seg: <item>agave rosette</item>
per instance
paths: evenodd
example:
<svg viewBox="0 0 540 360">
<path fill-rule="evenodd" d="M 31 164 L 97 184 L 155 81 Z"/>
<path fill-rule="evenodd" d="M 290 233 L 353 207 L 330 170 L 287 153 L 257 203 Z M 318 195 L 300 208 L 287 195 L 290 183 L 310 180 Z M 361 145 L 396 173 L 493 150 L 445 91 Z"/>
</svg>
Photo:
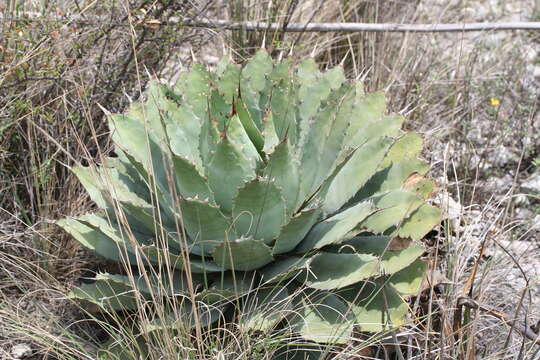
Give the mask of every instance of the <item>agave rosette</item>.
<svg viewBox="0 0 540 360">
<path fill-rule="evenodd" d="M 279 327 L 283 320 L 305 339 L 321 342 L 345 342 L 355 327 L 363 331 L 377 331 L 405 323 L 407 312 L 406 296 L 417 293 L 426 267 L 419 258 L 424 250 L 417 242 L 439 222 L 439 210 L 426 202 L 434 184 L 423 177 L 429 166 L 418 158 L 423 143 L 418 133 L 401 131 L 403 117 L 386 114 L 383 93 L 364 94 L 362 84 L 347 81 L 340 67 L 322 73 L 311 59 L 295 66 L 288 60 L 276 63 L 262 50 L 242 68 L 224 59 L 213 73 L 198 64 L 182 75 L 172 90 L 153 81 L 145 103 L 134 103 L 124 115 L 111 115 L 109 122 L 117 156 L 106 158 L 102 165 L 72 169 L 101 211 L 59 221 L 60 225 L 85 247 L 108 259 L 139 266 L 139 277 L 99 273 L 93 282 L 73 290 L 72 296 L 112 309 L 132 309 L 138 306 L 132 290 L 150 297 L 187 295 L 190 288 L 195 291 L 197 301 L 237 308 L 241 327 L 263 330 Z M 394 238 L 410 239 L 405 247 L 393 247 Z"/>
</svg>

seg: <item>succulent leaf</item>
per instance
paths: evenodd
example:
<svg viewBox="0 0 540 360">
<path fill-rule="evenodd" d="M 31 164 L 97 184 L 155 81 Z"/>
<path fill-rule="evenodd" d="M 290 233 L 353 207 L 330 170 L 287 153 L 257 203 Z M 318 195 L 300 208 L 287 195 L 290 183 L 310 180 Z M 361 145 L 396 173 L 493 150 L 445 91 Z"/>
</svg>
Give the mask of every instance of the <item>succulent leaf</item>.
<svg viewBox="0 0 540 360">
<path fill-rule="evenodd" d="M 234 199 L 233 212 L 234 225 L 237 232 L 240 236 L 251 237 L 263 240 L 266 244 L 270 244 L 279 235 L 281 228 L 286 220 L 286 206 L 281 191 L 276 186 L 274 182 L 263 178 L 257 178 L 246 184 L 239 191 L 238 196 Z"/>
<path fill-rule="evenodd" d="M 167 264 L 178 270 L 184 271 L 188 268 L 192 274 L 205 274 L 210 273 L 223 272 L 225 269 L 216 265 L 212 260 L 203 257 L 199 258 L 194 256 L 187 258 L 181 254 L 176 254 L 164 249 L 151 245 L 140 247 L 140 251 L 147 256 L 150 261 L 157 265 L 163 264 Z"/>
<path fill-rule="evenodd" d="M 290 322 L 293 328 L 302 335 L 303 338 L 312 341 L 324 343 L 344 344 L 350 340 L 354 323 L 352 319 L 347 305 L 336 296 L 330 293 L 320 293 L 318 294 L 310 294 L 310 296 L 301 296 L 297 306 L 296 315 Z"/>
<path fill-rule="evenodd" d="M 103 282 L 114 283 L 120 285 L 124 285 L 127 290 L 141 294 L 146 298 L 152 297 L 157 298 L 166 296 L 187 295 L 189 287 L 188 282 L 193 282 L 195 288 L 201 281 L 196 277 L 188 279 L 184 273 L 176 271 L 165 274 L 161 274 L 149 271 L 142 275 L 134 275 L 133 277 L 122 275 L 103 273 L 97 274 L 94 279 L 98 282 Z"/>
<path fill-rule="evenodd" d="M 207 168 L 209 186 L 214 193 L 214 198 L 221 208 L 227 215 L 232 213 L 233 199 L 237 196 L 238 190 L 245 182 L 255 178 L 255 173 L 254 169 L 247 165 L 247 160 L 237 147 L 233 145 L 228 138 L 223 138 L 218 144 L 211 161 Z"/>
<path fill-rule="evenodd" d="M 289 142 L 285 140 L 275 147 L 274 152 L 270 155 L 266 166 L 263 171 L 263 176 L 268 179 L 274 179 L 276 186 L 280 188 L 286 204 L 286 208 L 287 216 L 291 216 L 298 208 L 302 204 L 298 204 L 300 180 L 298 171 L 299 165 L 296 158 L 294 157 L 293 150 Z"/>
<path fill-rule="evenodd" d="M 97 169 L 92 167 L 76 167 L 70 169 L 77 177 L 79 181 L 83 186 L 87 192 L 93 202 L 95 202 L 98 207 L 103 209 L 107 208 L 108 205 L 101 192 L 101 184 L 95 182 L 96 179 L 99 175 Z"/>
<path fill-rule="evenodd" d="M 424 174 L 428 171 L 428 167 L 426 163 L 418 159 L 405 159 L 391 164 L 390 166 L 378 171 L 355 196 L 355 199 L 362 199 L 394 189 L 398 189 L 403 186 L 404 182 L 412 174 Z"/>
<path fill-rule="evenodd" d="M 201 136 L 202 126 L 202 120 L 185 105 L 177 107 L 174 111 L 171 112 L 171 122 L 167 125 L 166 129 L 169 139 L 170 148 L 173 154 L 183 158 L 187 159 L 196 166 L 197 170 L 201 173 L 204 173 L 204 168 L 202 163 L 201 154 L 199 147 L 199 137 Z"/>
<path fill-rule="evenodd" d="M 263 134 L 265 139 L 264 143 L 263 152 L 269 154 L 273 152 L 275 147 L 279 144 L 280 140 L 276 131 L 274 124 L 274 115 L 270 112 L 264 116 L 262 121 L 263 123 Z"/>
<path fill-rule="evenodd" d="M 348 254 L 320 252 L 313 257 L 309 264 L 306 285 L 312 288 L 323 290 L 339 289 L 351 285 L 379 274 L 378 261 L 376 256 L 365 254 Z"/>
<path fill-rule="evenodd" d="M 156 224 L 154 211 L 154 207 L 148 203 L 137 194 L 144 193 L 144 189 L 127 180 L 126 177 L 121 178 L 119 172 L 115 169 L 102 168 L 100 172 L 93 177 L 93 189 L 100 192 L 100 200 L 105 204 L 103 207 L 110 218 L 115 219 L 119 218 L 127 221 L 140 232 L 153 233 L 162 226 L 174 226 L 174 215 L 171 210 L 160 206 L 160 210 L 162 218 L 162 224 Z M 78 168 L 78 173 L 87 172 L 86 168 Z M 117 220 L 118 223 L 124 220 Z"/>
<path fill-rule="evenodd" d="M 273 116 L 274 129 L 281 143 L 287 137 L 294 145 L 296 138 L 296 112 L 295 89 L 295 85 L 290 77 L 288 77 L 289 70 L 288 67 L 284 69 L 287 71 L 285 77 L 273 80 L 275 83 L 271 96 L 270 102 L 271 112 Z M 282 63 L 280 66 L 276 66 L 275 70 L 286 64 Z"/>
<path fill-rule="evenodd" d="M 417 295 L 420 289 L 423 280 L 426 275 L 427 264 L 421 260 L 418 259 L 408 267 L 394 274 L 390 277 L 388 281 L 389 285 L 401 294 L 406 295 Z"/>
<path fill-rule="evenodd" d="M 166 96 L 166 88 L 156 80 L 151 80 L 149 84 L 148 94 L 146 103 L 143 106 L 132 105 L 126 115 L 131 118 L 136 119 L 140 122 L 147 125 L 148 129 L 152 129 L 152 135 L 157 144 L 165 144 L 167 138 L 165 129 L 170 120 L 169 115 L 170 114 L 169 110 L 174 110 L 176 106 Z"/>
<path fill-rule="evenodd" d="M 413 173 L 406 179 L 402 187 L 404 189 L 412 191 L 416 193 L 424 199 L 428 199 L 436 193 L 437 189 L 437 185 L 431 180 L 425 177 L 423 174 Z"/>
<path fill-rule="evenodd" d="M 239 323 L 240 328 L 246 331 L 258 331 L 267 332 L 273 329 L 288 315 L 293 311 L 291 298 L 286 288 L 277 286 L 268 288 L 261 288 L 249 294 L 242 304 L 242 308 Z"/>
<path fill-rule="evenodd" d="M 101 189 L 109 192 L 109 194 L 116 193 L 115 188 L 118 187 L 124 191 L 133 193 L 138 198 L 148 203 L 152 203 L 152 197 L 149 191 L 147 182 L 145 180 L 135 168 L 128 158 L 120 149 L 116 149 L 115 152 L 118 156 L 117 158 L 108 158 L 104 159 L 102 167 L 92 180 L 98 182 Z"/>
<path fill-rule="evenodd" d="M 213 76 L 202 64 L 195 64 L 185 78 L 180 78 L 180 81 L 176 85 L 179 91 L 182 96 L 182 100 L 194 114 L 207 115 L 208 105 L 208 98 L 211 94 L 211 85 Z M 205 122 L 204 118 L 200 121 Z"/>
<path fill-rule="evenodd" d="M 349 147 L 352 146 L 359 146 L 365 143 L 371 139 L 376 138 L 381 136 L 392 137 L 392 138 L 396 137 L 402 133 L 401 128 L 404 120 L 402 116 L 389 115 L 391 116 L 383 115 L 380 120 L 368 123 L 360 129 L 350 141 Z"/>
<path fill-rule="evenodd" d="M 232 227 L 231 220 L 224 215 L 217 206 L 213 206 L 206 200 L 192 199 L 184 199 L 180 204 L 182 219 L 182 224 L 187 231 L 190 239 L 189 241 L 190 251 L 198 255 L 209 255 L 215 247 L 227 240 L 236 238 L 236 234 Z"/>
<path fill-rule="evenodd" d="M 247 160 L 252 168 L 256 168 L 262 161 L 261 157 L 258 152 L 258 151 L 251 141 L 242 124 L 238 116 L 234 114 L 230 119 L 227 125 L 226 133 L 230 141 L 234 143 L 237 149 L 241 149 Z"/>
<path fill-rule="evenodd" d="M 282 283 L 299 275 L 302 270 L 307 268 L 311 259 L 307 257 L 294 256 L 290 256 L 280 259 L 278 259 L 260 270 L 264 282 L 268 284 L 278 283 Z"/>
<path fill-rule="evenodd" d="M 344 73 L 343 68 L 339 67 L 335 67 L 327 71 L 323 74 L 323 76 L 328 82 L 330 86 L 331 90 L 336 90 L 340 88 L 346 79 Z"/>
<path fill-rule="evenodd" d="M 303 198 L 310 196 L 319 186 L 317 174 L 321 165 L 322 156 L 326 149 L 324 148 L 325 141 L 328 137 L 329 130 L 332 126 L 332 119 L 336 117 L 337 105 L 332 105 L 315 115 L 313 120 L 310 124 L 306 140 L 303 146 L 302 152 L 302 156 L 300 161 L 302 165 L 301 176 L 301 191 L 300 196 Z"/>
<path fill-rule="evenodd" d="M 400 137 L 392 146 L 389 151 L 385 159 L 381 164 L 381 168 L 384 168 L 390 165 L 391 163 L 400 161 L 406 159 L 412 159 L 418 156 L 422 149 L 423 140 L 419 134 L 414 132 L 409 132 Z"/>
<path fill-rule="evenodd" d="M 152 173 L 160 180 L 165 181 L 165 171 L 163 165 L 163 159 L 161 150 L 154 140 L 151 132 L 148 128 L 143 119 L 132 118 L 125 115 L 111 115 L 109 118 L 109 123 L 113 136 L 113 140 L 117 146 L 126 153 L 130 155 L 145 169 L 147 173 Z"/>
<path fill-rule="evenodd" d="M 82 246 L 107 259 L 119 262 L 124 262 L 126 257 L 130 263 L 136 263 L 136 258 L 132 255 L 120 250 L 124 247 L 123 244 L 118 244 L 110 238 L 99 231 L 75 219 L 69 218 L 58 220 L 57 224 L 74 237 Z"/>
<path fill-rule="evenodd" d="M 223 71 L 220 72 L 218 68 L 218 74 L 219 78 L 217 82 L 217 88 L 226 103 L 232 105 L 234 97 L 237 96 L 241 70 L 237 65 L 230 63 L 227 58 L 226 61 L 223 61 L 219 64 L 223 67 Z"/>
<path fill-rule="evenodd" d="M 393 249 L 391 245 L 393 238 L 386 236 L 357 236 L 343 243 L 342 246 L 332 249 L 333 252 L 346 253 L 371 254 L 377 256 L 379 259 L 380 272 L 387 275 L 393 274 L 406 268 L 414 262 L 425 252 L 425 248 L 418 244 L 413 244 L 403 249 Z"/>
<path fill-rule="evenodd" d="M 245 85 L 250 87 L 254 91 L 259 92 L 263 91 L 267 84 L 267 81 L 274 67 L 273 61 L 268 54 L 264 51 L 259 51 L 255 56 L 250 59 L 242 71 L 241 75 L 244 81 Z"/>
<path fill-rule="evenodd" d="M 299 246 L 297 250 L 301 252 L 306 252 L 311 250 L 318 249 L 328 245 L 340 243 L 358 224 L 374 212 L 373 204 L 368 201 L 356 205 L 325 220 L 320 222 L 313 227 Z"/>
<path fill-rule="evenodd" d="M 320 149 L 320 160 L 315 180 L 312 188 L 312 192 L 320 187 L 323 182 L 332 173 L 339 162 L 342 153 L 344 149 L 343 141 L 351 121 L 350 117 L 354 99 L 354 93 L 347 91 L 337 101 L 335 112 L 331 117 L 324 130 L 324 136 L 319 145 Z"/>
<path fill-rule="evenodd" d="M 98 306 L 102 310 L 131 310 L 137 308 L 137 294 L 131 285 L 125 285 L 130 282 L 128 276 L 105 274 L 98 274 L 95 282 L 82 284 L 81 286 L 72 290 L 68 295 L 69 298 L 74 299 L 83 300 Z"/>
<path fill-rule="evenodd" d="M 142 334 L 148 336 L 151 332 L 162 331 L 169 332 L 172 330 L 189 330 L 193 329 L 198 325 L 205 328 L 212 325 L 222 318 L 224 307 L 210 306 L 203 303 L 197 303 L 198 306 L 194 307 L 189 301 L 184 300 L 169 307 L 164 314 L 161 314 L 143 325 Z"/>
<path fill-rule="evenodd" d="M 406 219 L 402 223 L 398 230 L 397 235 L 403 237 L 409 237 L 415 240 L 420 240 L 430 231 L 441 222 L 441 216 L 439 208 L 431 205 L 423 204 Z"/>
<path fill-rule="evenodd" d="M 208 115 L 210 120 L 214 125 L 218 131 L 218 132 L 223 133 L 228 126 L 230 114 L 232 113 L 232 104 L 226 102 L 222 95 L 216 90 L 212 90 L 211 95 L 209 99 L 209 104 Z"/>
<path fill-rule="evenodd" d="M 143 231 L 145 229 L 123 226 L 104 216 L 100 216 L 97 212 L 92 214 L 86 214 L 77 218 L 78 221 L 99 231 L 111 239 L 118 244 L 124 246 L 124 244 L 129 251 L 133 253 L 134 251 L 132 244 L 134 243 L 143 245 L 150 243 L 154 240 L 153 235 L 149 235 Z"/>
<path fill-rule="evenodd" d="M 183 198 L 192 198 L 207 199 L 212 205 L 214 202 L 214 196 L 208 185 L 208 182 L 199 171 L 194 163 L 190 162 L 188 159 L 178 155 L 173 155 L 173 162 L 176 186 L 177 186 L 178 194 Z"/>
<path fill-rule="evenodd" d="M 262 51 L 256 54 L 245 66 L 241 73 L 240 82 L 240 94 L 248 110 L 253 122 L 260 131 L 263 129 L 262 120 L 264 113 L 260 106 L 261 93 L 267 86 L 268 77 L 272 71 L 273 67 L 272 61 L 267 53 Z"/>
<path fill-rule="evenodd" d="M 252 292 L 255 279 L 254 272 L 223 272 L 208 286 L 196 296 L 196 300 L 212 306 L 222 306 L 230 303 L 235 300 Z"/>
<path fill-rule="evenodd" d="M 326 213 L 332 213 L 338 210 L 357 193 L 364 184 L 373 176 L 387 152 L 391 144 L 391 139 L 382 137 L 373 140 L 358 148 L 333 179 L 328 189 L 323 207 Z"/>
<path fill-rule="evenodd" d="M 405 324 L 408 311 L 408 307 L 401 297 L 392 287 L 371 282 L 363 282 L 338 292 L 340 298 L 348 302 L 352 313 L 355 317 L 355 324 L 359 327 L 361 331 L 370 332 L 378 332 L 391 329 Z"/>
<path fill-rule="evenodd" d="M 214 122 L 207 116 L 203 121 L 201 125 L 201 132 L 199 138 L 199 150 L 201 155 L 202 163 L 205 168 L 205 175 L 208 175 L 208 165 L 212 160 L 216 152 L 219 143 L 223 133 L 220 133 L 218 128 Z"/>
<path fill-rule="evenodd" d="M 361 92 L 357 90 L 357 96 L 353 110 L 355 117 L 348 130 L 345 142 L 346 145 L 353 148 L 357 147 L 359 144 L 355 138 L 361 129 L 371 123 L 379 121 L 383 116 L 386 109 L 385 95 L 381 92 L 373 93 L 365 95 Z"/>
<path fill-rule="evenodd" d="M 265 140 L 261 131 L 253 121 L 251 114 L 250 114 L 244 101 L 240 98 L 235 98 L 234 102 L 234 106 L 239 119 L 251 141 L 257 150 L 261 152 L 264 146 Z"/>
<path fill-rule="evenodd" d="M 274 259 L 271 252 L 271 248 L 269 247 L 262 241 L 251 238 L 241 238 L 234 241 L 226 241 L 218 245 L 213 252 L 213 256 L 215 263 L 224 268 L 237 271 L 247 271 L 257 269 L 272 262 Z"/>
<path fill-rule="evenodd" d="M 156 198 L 160 205 L 167 209 L 172 209 L 173 200 L 169 188 L 168 178 L 169 166 L 169 159 L 168 152 L 163 152 L 160 147 L 153 138 L 152 132 L 148 130 L 145 124 L 126 116 L 113 116 L 109 117 L 109 123 L 112 133 L 112 137 L 115 144 L 135 161 L 139 164 L 140 170 L 151 183 L 154 184 L 158 192 Z"/>
<path fill-rule="evenodd" d="M 309 129 L 309 123 L 317 112 L 320 106 L 321 101 L 325 100 L 330 95 L 331 89 L 330 82 L 325 78 L 320 76 L 320 72 L 313 59 L 308 59 L 300 64 L 298 71 L 298 78 L 301 85 L 298 91 L 299 101 L 299 110 L 301 131 L 300 134 L 305 134 Z"/>
<path fill-rule="evenodd" d="M 290 219 L 288 223 L 281 229 L 280 233 L 275 242 L 273 248 L 273 253 L 274 255 L 286 253 L 292 251 L 304 238 L 312 228 L 317 221 L 321 214 L 320 209 L 316 208 L 312 209 L 306 210 L 300 212 Z"/>
<path fill-rule="evenodd" d="M 380 210 L 374 213 L 365 220 L 359 225 L 359 229 L 363 229 L 380 234 L 394 227 L 399 228 L 404 219 L 406 218 L 419 207 L 423 204 L 423 200 L 413 193 L 405 190 L 395 190 L 372 198 L 375 206 Z"/>
</svg>

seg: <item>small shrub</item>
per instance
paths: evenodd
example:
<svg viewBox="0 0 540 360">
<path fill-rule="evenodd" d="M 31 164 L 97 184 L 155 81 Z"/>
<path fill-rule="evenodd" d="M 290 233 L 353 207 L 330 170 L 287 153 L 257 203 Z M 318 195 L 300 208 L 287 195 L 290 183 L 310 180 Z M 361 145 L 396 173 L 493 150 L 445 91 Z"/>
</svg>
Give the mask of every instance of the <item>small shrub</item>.
<svg viewBox="0 0 540 360">
<path fill-rule="evenodd" d="M 159 313 L 154 311 L 140 331 L 144 335 L 164 329 L 186 329 L 210 326 L 224 316 L 246 331 L 290 331 L 301 339 L 321 343 L 345 343 L 355 329 L 375 333 L 405 324 L 408 311 L 405 297 L 417 293 L 426 267 L 419 258 L 425 249 L 414 241 L 419 240 L 439 222 L 439 209 L 425 203 L 434 187 L 424 176 L 429 166 L 418 158 L 423 142 L 418 134 L 402 132 L 402 116 L 385 115 L 385 101 L 383 93 L 365 94 L 360 83 L 347 82 L 340 67 L 321 73 L 312 59 L 295 66 L 289 61 L 275 63 L 261 50 L 242 69 L 224 59 L 213 74 L 200 65 L 183 74 L 173 90 L 153 82 L 146 103 L 134 103 L 126 114 L 109 116 L 116 156 L 105 158 L 101 165 L 72 169 L 101 210 L 57 222 L 85 247 L 108 259 L 126 264 L 131 276 L 105 273 L 71 292 L 72 297 L 88 301 L 105 310 L 134 310 L 150 304 L 162 304 Z M 412 240 L 399 247 L 392 240 L 396 238 Z"/>
</svg>

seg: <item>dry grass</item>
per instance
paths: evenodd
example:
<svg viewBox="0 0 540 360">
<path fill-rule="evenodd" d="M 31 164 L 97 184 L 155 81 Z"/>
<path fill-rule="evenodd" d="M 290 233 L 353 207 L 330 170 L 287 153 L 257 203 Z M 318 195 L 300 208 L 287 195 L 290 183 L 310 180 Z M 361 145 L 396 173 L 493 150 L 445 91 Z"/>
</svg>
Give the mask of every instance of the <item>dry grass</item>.
<svg viewBox="0 0 540 360">
<path fill-rule="evenodd" d="M 208 51 L 213 57 L 230 51 L 240 60 L 264 44 L 275 56 L 315 57 L 323 66 L 344 65 L 350 78 L 364 78 L 368 90 L 387 89 L 391 110 L 407 115 L 407 126 L 424 134 L 426 141 L 425 157 L 433 163 L 432 176 L 438 179 L 442 194 L 449 193 L 463 206 L 457 218 L 445 220 L 437 234 L 429 235 L 429 258 L 433 266 L 450 281 L 448 285 L 438 285 L 414 299 L 411 306 L 418 316 L 414 325 L 368 341 L 362 337 L 353 340 L 350 347 L 341 349 L 340 357 L 400 358 L 395 350 L 398 343 L 405 359 L 536 359 L 539 348 L 506 323 L 484 311 L 465 311 L 459 322 L 460 334 L 456 334 L 454 316 L 458 297 L 468 296 L 515 319 L 517 324 L 533 326 L 540 318 L 538 219 L 539 195 L 521 196 L 520 183 L 536 170 L 533 162 L 540 154 L 540 125 L 538 81 L 531 73 L 538 56 L 540 35 L 526 32 L 421 35 L 417 34 L 244 34 L 218 33 Z M 65 65 L 71 55 L 42 51 L 62 43 L 69 53 L 69 44 L 88 40 L 104 29 L 80 30 L 66 39 L 47 35 L 62 28 L 58 25 L 28 25 L 24 47 L 10 59 L 0 53 L 0 163 L 0 356 L 18 342 L 32 343 L 37 358 L 62 359 L 95 359 L 95 338 L 100 324 L 122 341 L 128 355 L 135 357 L 133 333 L 118 316 L 112 326 L 85 312 L 64 296 L 88 267 L 96 271 L 100 267 L 50 222 L 61 217 L 83 213 L 92 207 L 81 188 L 64 166 L 95 159 L 107 148 L 107 135 L 97 103 L 117 112 L 127 103 L 124 91 L 135 98 L 142 92 L 140 81 L 146 79 L 146 68 L 159 73 L 178 43 L 161 47 L 162 63 L 152 63 L 152 48 L 138 49 L 128 67 L 130 76 L 99 96 L 99 90 L 113 76 L 118 76 L 124 64 L 117 59 L 128 57 L 135 40 L 125 29 L 114 33 L 114 50 L 98 43 L 109 57 L 97 69 L 90 56 L 73 68 Z M 264 3 L 234 0 L 228 14 L 235 19 L 286 21 L 447 22 L 478 20 L 477 2 L 403 1 L 362 1 L 354 8 L 349 1 L 278 1 L 270 8 Z M 253 337 L 225 326 L 195 334 L 186 333 L 181 342 L 168 333 L 150 340 L 156 358 L 180 351 L 184 358 L 247 359 L 266 359 L 287 340 L 288 333 L 274 338 Z M 2 24 L 3 49 L 14 49 L 19 29 Z M 506 5 L 493 5 L 482 20 L 512 16 Z M 41 78 L 21 82 L 12 76 L 15 64 Z M 37 65 L 44 61 L 58 71 L 52 80 Z M 513 1 L 514 7 L 533 6 L 525 1 Z M 522 10 L 520 14 L 533 14 L 532 10 Z M 219 5 L 209 11 L 219 14 Z M 84 97 L 80 91 L 95 95 Z M 530 215 L 520 217 L 526 209 Z"/>
</svg>

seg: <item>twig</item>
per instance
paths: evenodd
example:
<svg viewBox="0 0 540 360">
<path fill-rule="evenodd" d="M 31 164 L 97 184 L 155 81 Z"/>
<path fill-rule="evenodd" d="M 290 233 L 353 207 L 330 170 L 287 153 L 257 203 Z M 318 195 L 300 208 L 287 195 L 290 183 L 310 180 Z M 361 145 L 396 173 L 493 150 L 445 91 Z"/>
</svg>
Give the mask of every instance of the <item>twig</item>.
<svg viewBox="0 0 540 360">
<path fill-rule="evenodd" d="M 479 310 L 497 318 L 507 325 L 512 326 L 513 320 L 506 314 L 491 308 L 485 306 L 480 304 L 472 299 L 468 297 L 459 297 L 457 303 L 457 312 L 461 313 L 461 307 L 467 307 L 472 309 Z M 521 335 L 534 342 L 535 344 L 540 345 L 540 334 L 536 334 L 531 328 L 523 326 L 519 324 L 514 323 L 513 326 L 515 329 L 521 333 Z"/>
<path fill-rule="evenodd" d="M 186 20 L 177 22 L 179 24 L 194 27 L 217 28 L 232 30 L 261 31 L 262 30 L 283 30 L 289 32 L 448 32 L 513 30 L 540 30 L 540 22 L 511 22 L 489 23 L 449 24 L 382 24 L 360 23 L 312 23 L 306 24 L 294 23 L 290 23 L 283 29 L 281 24 L 276 23 L 256 22 L 236 22 L 224 20 L 205 20 L 201 21 Z"/>
<path fill-rule="evenodd" d="M 274 23 L 250 21 L 240 22 L 225 20 L 195 20 L 187 18 L 172 17 L 167 20 L 159 22 L 153 19 L 141 19 L 141 25 L 147 24 L 153 26 L 179 26 L 196 27 L 229 30 L 260 31 L 275 31 L 280 30 L 288 32 L 418 32 L 422 33 L 445 32 L 495 31 L 520 30 L 540 30 L 540 22 L 494 22 L 451 24 L 400 24 L 388 23 L 384 24 L 364 23 Z M 103 25 L 104 18 L 98 17 L 87 17 L 83 18 L 79 15 L 45 15 L 35 12 L 22 12 L 12 16 L 0 12 L 0 20 L 21 21 L 63 21 L 85 25 L 99 24 Z M 128 23 L 117 23 L 116 26 L 128 26 Z"/>
</svg>

